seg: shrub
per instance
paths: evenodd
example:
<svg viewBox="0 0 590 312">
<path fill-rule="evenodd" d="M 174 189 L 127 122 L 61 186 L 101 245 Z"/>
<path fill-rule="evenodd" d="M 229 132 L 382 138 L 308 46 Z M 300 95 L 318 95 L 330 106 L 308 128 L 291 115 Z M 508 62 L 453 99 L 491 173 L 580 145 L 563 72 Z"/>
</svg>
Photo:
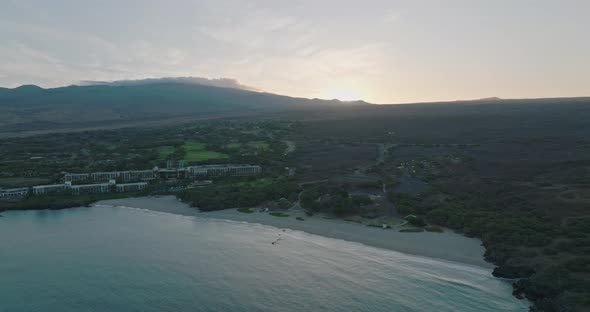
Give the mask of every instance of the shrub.
<svg viewBox="0 0 590 312">
<path fill-rule="evenodd" d="M 428 226 L 424 228 L 426 231 L 431 232 L 441 233 L 444 232 L 443 228 L 439 226 Z"/>
<path fill-rule="evenodd" d="M 444 224 L 448 221 L 450 213 L 450 212 L 444 209 L 433 209 L 427 213 L 427 219 L 435 223 Z"/>
<path fill-rule="evenodd" d="M 280 212 L 272 212 L 270 213 L 269 214 L 276 217 L 289 217 L 289 214 L 287 214 Z"/>
<path fill-rule="evenodd" d="M 411 229 L 403 229 L 399 230 L 399 232 L 406 233 L 413 233 L 424 232 L 424 229 L 422 228 L 413 228 Z"/>
<path fill-rule="evenodd" d="M 360 206 L 372 204 L 373 202 L 368 195 L 353 195 L 352 198 L 352 200 L 355 204 Z"/>
<path fill-rule="evenodd" d="M 403 215 L 412 214 L 416 213 L 416 211 L 413 207 L 404 205 L 396 205 L 396 209 L 399 214 Z"/>
<path fill-rule="evenodd" d="M 405 220 L 407 220 L 409 224 L 419 227 L 425 226 L 426 224 L 422 218 L 412 215 L 410 215 L 405 217 Z"/>
</svg>

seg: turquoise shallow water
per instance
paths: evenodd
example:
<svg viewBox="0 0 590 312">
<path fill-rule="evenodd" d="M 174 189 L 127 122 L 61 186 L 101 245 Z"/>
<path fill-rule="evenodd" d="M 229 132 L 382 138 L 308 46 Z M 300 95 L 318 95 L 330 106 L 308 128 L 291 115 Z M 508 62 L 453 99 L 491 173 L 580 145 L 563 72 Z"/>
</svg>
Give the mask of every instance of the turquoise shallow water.
<svg viewBox="0 0 590 312">
<path fill-rule="evenodd" d="M 299 232 L 258 225 L 180 216 L 135 209 L 94 207 L 54 211 L 5 212 L 0 220 L 0 311 L 14 312 L 25 311 L 143 311 L 464 311 L 527 311 L 527 304 L 512 297 L 510 283 L 493 278 L 488 270 L 465 265 L 412 256 L 353 243 Z M 275 245 L 270 243 L 280 238 Z"/>
</svg>

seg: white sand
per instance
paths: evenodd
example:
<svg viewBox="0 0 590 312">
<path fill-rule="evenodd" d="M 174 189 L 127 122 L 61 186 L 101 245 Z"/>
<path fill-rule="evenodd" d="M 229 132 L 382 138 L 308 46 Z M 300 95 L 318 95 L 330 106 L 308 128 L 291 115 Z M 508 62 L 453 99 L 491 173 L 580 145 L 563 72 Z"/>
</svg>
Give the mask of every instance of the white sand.
<svg viewBox="0 0 590 312">
<path fill-rule="evenodd" d="M 264 212 L 244 213 L 232 209 L 210 212 L 201 212 L 181 202 L 172 196 L 162 196 L 160 197 L 146 197 L 109 200 L 97 202 L 96 205 L 122 206 L 146 209 L 163 212 L 200 217 L 249 222 L 302 231 L 312 234 L 361 243 L 367 245 L 409 254 L 440 259 L 474 265 L 486 268 L 493 268 L 492 264 L 484 261 L 483 256 L 485 250 L 478 239 L 466 237 L 448 230 L 443 233 L 422 232 L 418 233 L 402 233 L 395 229 L 381 229 L 337 219 L 325 219 L 319 216 L 308 217 L 301 211 L 288 211 L 289 217 L 276 217 Z M 304 217 L 304 221 L 297 220 L 296 217 Z"/>
</svg>

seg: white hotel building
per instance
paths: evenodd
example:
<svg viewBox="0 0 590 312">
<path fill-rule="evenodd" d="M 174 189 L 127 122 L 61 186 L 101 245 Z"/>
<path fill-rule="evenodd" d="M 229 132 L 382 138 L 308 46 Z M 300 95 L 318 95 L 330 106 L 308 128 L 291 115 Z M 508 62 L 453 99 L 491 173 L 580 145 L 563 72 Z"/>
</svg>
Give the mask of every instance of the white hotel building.
<svg viewBox="0 0 590 312">
<path fill-rule="evenodd" d="M 135 183 L 116 184 L 116 192 L 122 192 L 137 191 L 142 190 L 146 188 L 148 183 L 146 182 L 138 182 L 136 183 Z"/>
<path fill-rule="evenodd" d="M 33 186 L 32 189 L 33 194 L 38 195 L 50 193 L 62 192 L 66 190 L 69 186 L 65 184 L 56 184 L 54 185 L 45 185 Z"/>
</svg>

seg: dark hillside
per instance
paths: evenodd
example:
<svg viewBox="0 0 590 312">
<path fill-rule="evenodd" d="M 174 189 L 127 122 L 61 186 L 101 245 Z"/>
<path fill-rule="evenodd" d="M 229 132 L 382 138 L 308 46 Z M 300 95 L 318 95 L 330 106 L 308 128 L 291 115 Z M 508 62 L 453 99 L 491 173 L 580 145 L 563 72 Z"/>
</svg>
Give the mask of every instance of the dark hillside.
<svg viewBox="0 0 590 312">
<path fill-rule="evenodd" d="M 24 86 L 13 89 L 0 89 L 0 132 L 51 129 L 63 127 L 80 127 L 100 124 L 117 123 L 191 116 L 198 117 L 252 113 L 263 113 L 277 111 L 302 110 L 319 107 L 342 105 L 337 101 L 310 100 L 244 90 L 200 85 L 176 83 L 162 83 L 158 84 L 118 86 L 98 85 L 94 86 L 73 86 L 50 89 L 43 89 L 36 86 Z"/>
</svg>

